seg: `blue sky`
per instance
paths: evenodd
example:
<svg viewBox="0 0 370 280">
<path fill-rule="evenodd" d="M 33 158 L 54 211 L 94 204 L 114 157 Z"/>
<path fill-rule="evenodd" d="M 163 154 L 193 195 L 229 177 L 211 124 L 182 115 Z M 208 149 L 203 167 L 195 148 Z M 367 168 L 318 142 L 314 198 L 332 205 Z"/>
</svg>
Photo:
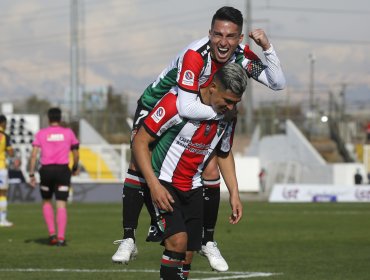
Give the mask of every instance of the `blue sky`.
<svg viewBox="0 0 370 280">
<path fill-rule="evenodd" d="M 300 1 L 286 0 L 252 0 L 252 28 L 264 28 L 278 54 L 288 81 L 288 87 L 279 95 L 253 82 L 254 103 L 277 100 L 308 101 L 309 72 L 310 68 L 309 54 L 313 53 L 315 57 L 314 71 L 315 97 L 318 101 L 327 99 L 329 90 L 338 96 L 343 84 L 346 89 L 346 96 L 349 100 L 362 102 L 370 99 L 370 57 L 368 53 L 370 49 L 370 0 L 343 1 L 325 0 Z M 151 0 L 85 0 L 81 2 L 80 29 L 80 82 L 92 86 L 97 86 L 110 84 L 119 91 L 126 91 L 134 103 L 146 86 L 151 82 L 179 51 L 192 41 L 207 35 L 213 13 L 222 5 L 230 5 L 240 9 L 245 16 L 245 0 L 229 1 L 211 0 L 207 1 Z M 63 99 L 64 90 L 70 84 L 70 26 L 69 21 L 70 1 L 30 0 L 2 0 L 0 4 L 1 15 L 0 44 L 1 48 L 0 57 L 0 102 L 25 98 L 33 93 L 53 100 Z M 262 56 L 257 46 L 252 43 L 252 48 L 258 55 Z"/>
</svg>

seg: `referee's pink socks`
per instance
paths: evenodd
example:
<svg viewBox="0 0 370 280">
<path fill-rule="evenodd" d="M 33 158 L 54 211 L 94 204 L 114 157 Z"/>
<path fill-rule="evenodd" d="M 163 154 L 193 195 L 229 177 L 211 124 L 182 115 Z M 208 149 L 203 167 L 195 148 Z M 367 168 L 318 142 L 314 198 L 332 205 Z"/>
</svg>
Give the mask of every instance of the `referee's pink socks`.
<svg viewBox="0 0 370 280">
<path fill-rule="evenodd" d="M 55 234 L 55 230 L 54 215 L 54 211 L 53 207 L 51 203 L 44 203 L 43 206 L 43 213 L 44 219 L 46 223 L 48 229 L 49 235 L 50 236 Z"/>
<path fill-rule="evenodd" d="M 57 218 L 58 234 L 57 236 L 58 240 L 64 240 L 65 238 L 65 233 L 67 222 L 67 209 L 63 207 L 59 208 L 57 208 Z"/>
</svg>

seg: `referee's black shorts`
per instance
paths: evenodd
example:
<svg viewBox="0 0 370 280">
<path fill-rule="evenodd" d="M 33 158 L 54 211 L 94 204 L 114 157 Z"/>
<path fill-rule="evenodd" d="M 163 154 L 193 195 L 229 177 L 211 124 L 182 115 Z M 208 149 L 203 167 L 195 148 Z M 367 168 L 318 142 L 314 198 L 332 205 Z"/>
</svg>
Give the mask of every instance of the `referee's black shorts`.
<svg viewBox="0 0 370 280">
<path fill-rule="evenodd" d="M 69 191 L 71 179 L 71 172 L 68 165 L 44 165 L 39 169 L 40 179 L 40 192 L 43 199 L 51 199 L 54 193 L 56 200 L 60 200 L 67 201 L 69 195 Z"/>
<path fill-rule="evenodd" d="M 161 180 L 161 183 L 170 193 L 175 201 L 172 205 L 174 212 L 166 212 L 161 215 L 165 221 L 164 239 L 180 232 L 186 232 L 188 236 L 187 249 L 189 251 L 197 251 L 201 249 L 203 217 L 203 190 L 201 187 L 196 189 L 185 192 L 180 190 Z"/>
</svg>

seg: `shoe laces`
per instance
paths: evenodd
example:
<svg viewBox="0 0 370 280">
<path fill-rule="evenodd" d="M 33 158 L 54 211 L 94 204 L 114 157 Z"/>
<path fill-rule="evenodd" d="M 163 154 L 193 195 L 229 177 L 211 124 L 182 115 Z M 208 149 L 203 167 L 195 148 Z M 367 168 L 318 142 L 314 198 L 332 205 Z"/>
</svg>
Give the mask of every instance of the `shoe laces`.
<svg viewBox="0 0 370 280">
<path fill-rule="evenodd" d="M 124 242 L 125 239 L 120 239 L 122 240 L 116 240 L 112 243 L 115 245 L 120 244 L 123 242 Z"/>
<path fill-rule="evenodd" d="M 126 248 L 129 247 L 129 249 L 133 249 L 134 245 L 134 242 L 131 243 L 129 240 L 130 239 L 132 240 L 132 238 L 127 238 L 127 239 L 116 240 L 112 243 L 116 245 L 119 244 L 120 244 L 119 250 L 120 249 L 124 247 Z"/>
<path fill-rule="evenodd" d="M 212 245 L 211 246 L 207 246 L 208 250 L 209 248 L 209 253 L 215 257 L 218 258 L 222 258 L 221 254 L 217 246 L 217 242 L 212 242 Z"/>
</svg>

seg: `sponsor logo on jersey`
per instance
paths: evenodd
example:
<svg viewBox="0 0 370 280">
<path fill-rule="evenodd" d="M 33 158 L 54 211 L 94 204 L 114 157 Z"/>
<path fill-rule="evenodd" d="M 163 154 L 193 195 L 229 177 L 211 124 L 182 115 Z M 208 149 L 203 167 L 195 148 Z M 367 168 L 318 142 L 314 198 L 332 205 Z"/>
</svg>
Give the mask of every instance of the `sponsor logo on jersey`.
<svg viewBox="0 0 370 280">
<path fill-rule="evenodd" d="M 160 135 L 162 134 L 170 128 L 175 125 L 176 125 L 177 121 L 176 119 L 171 119 L 170 121 L 166 122 L 167 123 L 163 125 L 160 129 L 158 134 L 156 135 Z"/>
<path fill-rule="evenodd" d="M 51 134 L 47 135 L 47 141 L 50 142 L 59 142 L 64 140 L 64 135 L 62 134 Z"/>
<path fill-rule="evenodd" d="M 195 76 L 193 72 L 189 70 L 186 70 L 183 76 L 183 81 L 181 82 L 185 85 L 192 86 L 194 85 L 194 76 Z"/>
<path fill-rule="evenodd" d="M 151 117 L 157 124 L 165 115 L 165 109 L 163 107 L 159 107 L 152 115 Z"/>
</svg>

